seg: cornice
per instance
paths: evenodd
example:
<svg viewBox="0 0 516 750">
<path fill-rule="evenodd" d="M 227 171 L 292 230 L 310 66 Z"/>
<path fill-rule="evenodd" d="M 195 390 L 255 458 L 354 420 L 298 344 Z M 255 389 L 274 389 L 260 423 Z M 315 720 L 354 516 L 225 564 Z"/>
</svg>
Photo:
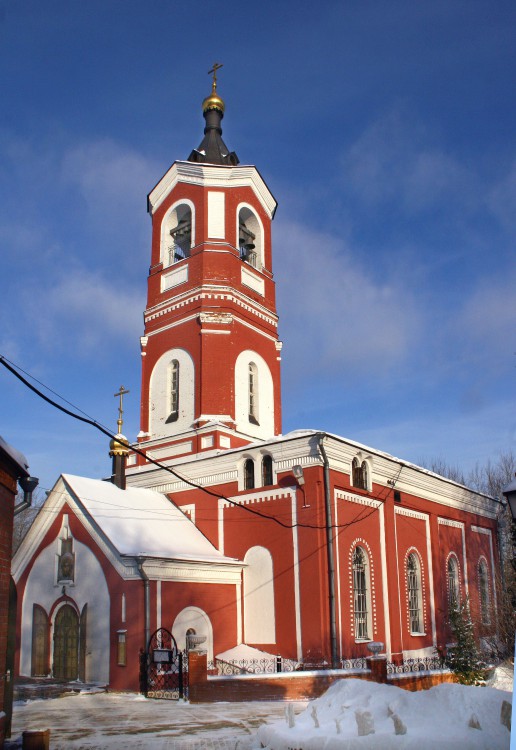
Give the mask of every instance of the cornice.
<svg viewBox="0 0 516 750">
<path fill-rule="evenodd" d="M 238 465 L 244 453 L 257 459 L 265 450 L 273 456 L 276 474 L 291 470 L 292 465 L 299 464 L 304 468 L 323 464 L 318 448 L 319 436 L 324 435 L 324 443 L 330 464 L 330 470 L 350 475 L 352 458 L 359 452 L 369 457 L 372 464 L 372 477 L 374 485 L 392 490 L 393 485 L 402 492 L 435 504 L 433 511 L 442 515 L 445 507 L 495 520 L 497 505 L 494 500 L 419 468 L 357 443 L 321 432 L 306 430 L 267 440 L 254 442 L 207 457 L 197 456 L 171 463 L 179 472 L 183 471 L 193 481 L 204 486 L 222 483 L 224 475 L 230 478 L 226 481 L 237 481 Z M 167 473 L 162 470 L 142 472 L 140 479 L 133 483 L 142 486 L 158 486 L 162 492 L 180 491 L 189 487 L 185 484 L 167 482 Z M 138 476 L 133 474 L 131 483 Z"/>
<path fill-rule="evenodd" d="M 199 583 L 228 584 L 241 584 L 241 571 L 245 565 L 241 560 L 230 563 L 212 563 L 193 561 L 170 560 L 164 559 L 146 558 L 143 565 L 146 574 L 152 580 Z"/>
<path fill-rule="evenodd" d="M 229 166 L 209 165 L 180 161 L 176 161 L 148 195 L 148 209 L 151 214 L 155 212 L 178 183 L 182 183 L 204 187 L 221 189 L 226 188 L 251 187 L 270 220 L 273 218 L 277 205 L 276 201 L 257 169 L 253 165 L 243 166 Z"/>
<path fill-rule="evenodd" d="M 167 314 L 183 308 L 187 305 L 203 300 L 218 301 L 225 303 L 230 302 L 263 320 L 273 327 L 278 327 L 278 316 L 267 308 L 237 291 L 232 287 L 203 285 L 174 296 L 173 301 L 168 299 L 145 310 L 144 315 L 144 322 L 147 323 Z"/>
</svg>

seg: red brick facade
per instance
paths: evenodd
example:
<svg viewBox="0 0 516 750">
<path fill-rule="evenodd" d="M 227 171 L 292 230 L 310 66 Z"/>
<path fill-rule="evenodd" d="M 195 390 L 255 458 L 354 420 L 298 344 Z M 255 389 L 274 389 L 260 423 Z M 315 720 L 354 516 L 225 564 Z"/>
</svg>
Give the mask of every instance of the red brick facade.
<svg viewBox="0 0 516 750">
<path fill-rule="evenodd" d="M 9 733 L 10 721 L 12 709 L 12 654 L 8 653 L 9 639 L 11 566 L 13 525 L 15 499 L 17 492 L 17 482 L 19 478 L 29 476 L 25 464 L 18 463 L 24 457 L 11 450 L 9 446 L 2 441 L 0 448 L 0 747 L 3 747 L 4 733 Z"/>
</svg>

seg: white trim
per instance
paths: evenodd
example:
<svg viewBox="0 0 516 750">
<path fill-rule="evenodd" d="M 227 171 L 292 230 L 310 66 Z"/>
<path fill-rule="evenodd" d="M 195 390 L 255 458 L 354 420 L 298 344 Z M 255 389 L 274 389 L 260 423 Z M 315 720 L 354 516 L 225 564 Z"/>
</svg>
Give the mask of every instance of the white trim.
<svg viewBox="0 0 516 750">
<path fill-rule="evenodd" d="M 383 507 L 384 503 L 380 500 L 371 497 L 359 495 L 356 495 L 352 493 L 341 490 L 335 489 L 336 499 L 341 499 L 350 502 L 352 502 L 371 507 L 378 508 Z M 306 462 L 308 463 L 310 457 L 309 456 Z"/>
<path fill-rule="evenodd" d="M 265 284 L 264 279 L 260 277 L 255 273 L 251 272 L 250 269 L 243 265 L 242 264 L 241 271 L 241 281 L 242 285 L 246 286 L 256 292 L 262 296 L 264 296 L 265 292 Z"/>
<path fill-rule="evenodd" d="M 426 524 L 427 558 L 428 564 L 429 593 L 432 629 L 432 641 L 434 646 L 437 646 L 436 614 L 435 611 L 434 583 L 432 557 L 432 544 L 429 518 L 427 515 Z"/>
<path fill-rule="evenodd" d="M 441 517 L 438 517 L 438 524 L 447 526 L 452 527 L 464 529 L 464 523 Z"/>
<path fill-rule="evenodd" d="M 337 583 L 338 605 L 339 642 L 339 652 L 342 657 L 342 611 L 341 588 L 340 563 L 340 534 L 336 534 L 336 563 Z M 335 524 L 339 526 L 338 513 L 338 491 L 334 489 L 334 510 Z"/>
<path fill-rule="evenodd" d="M 469 586 L 468 563 L 466 545 L 465 524 L 463 524 L 462 531 L 462 543 L 463 559 L 464 581 L 466 593 L 467 598 L 469 595 Z"/>
<path fill-rule="evenodd" d="M 418 519 L 419 520 L 428 521 L 429 516 L 425 513 L 416 511 L 414 510 L 396 506 L 394 510 L 395 510 L 395 514 L 401 515 Z"/>
<path fill-rule="evenodd" d="M 208 238 L 222 239 L 226 239 L 225 216 L 226 193 L 223 191 L 215 191 L 209 190 L 207 193 L 207 224 Z"/>
<path fill-rule="evenodd" d="M 493 546 L 493 537 L 491 529 L 488 529 L 474 525 L 471 525 L 471 531 L 481 534 L 487 535 L 489 538 L 490 556 L 491 568 L 491 572 L 493 595 L 493 599 L 495 614 L 495 618 L 497 618 L 497 590 L 495 576 L 494 551 Z"/>
<path fill-rule="evenodd" d="M 403 639 L 404 631 L 402 613 L 401 588 L 400 576 L 399 555 L 397 532 L 397 528 L 396 515 L 394 517 L 394 530 L 395 542 L 396 564 L 397 579 L 398 599 L 399 622 L 400 632 L 401 652 L 404 653 Z M 405 570 L 404 572 L 404 580 L 405 578 Z"/>
<path fill-rule="evenodd" d="M 294 558 L 294 590 L 295 612 L 296 634 L 297 658 L 299 662 L 303 659 L 302 637 L 301 614 L 301 601 L 300 586 L 299 563 L 298 535 L 297 522 L 297 502 L 296 500 L 297 492 L 296 488 L 290 491 L 291 498 L 292 516 L 293 558 Z"/>
<path fill-rule="evenodd" d="M 382 578 L 382 590 L 384 613 L 385 641 L 387 659 L 391 660 L 391 631 L 390 626 L 389 597 L 387 569 L 387 562 L 385 538 L 385 521 L 384 504 L 382 503 L 380 507 L 380 547 Z"/>
<path fill-rule="evenodd" d="M 242 644 L 242 586 L 241 582 L 235 585 L 236 595 L 236 604 L 237 626 L 237 645 Z"/>
<path fill-rule="evenodd" d="M 161 284 L 160 288 L 162 293 L 174 288 L 187 282 L 188 280 L 188 265 L 184 265 L 169 272 L 163 273 L 160 280 Z"/>
<path fill-rule="evenodd" d="M 491 529 L 483 528 L 485 527 L 480 527 L 475 525 L 471 525 L 471 530 L 474 532 L 491 536 L 492 532 Z"/>
<path fill-rule="evenodd" d="M 161 593 L 162 595 L 161 587 L 162 583 L 161 580 L 157 580 L 156 585 L 156 623 L 157 629 L 161 628 L 162 624 L 162 600 Z"/>
<path fill-rule="evenodd" d="M 145 323 L 175 311 L 193 303 L 206 300 L 223 303 L 231 302 L 235 305 L 263 320 L 273 327 L 278 327 L 278 316 L 265 305 L 241 292 L 233 287 L 213 284 L 204 284 L 200 286 L 176 293 L 173 298 L 166 299 L 144 310 L 144 319 Z M 155 332 L 146 332 L 146 339 Z"/>
<path fill-rule="evenodd" d="M 168 221 L 172 212 L 182 205 L 186 205 L 190 209 L 191 217 L 191 226 L 190 249 L 195 246 L 195 237 L 196 209 L 195 205 L 190 199 L 182 198 L 174 202 L 167 210 L 162 219 L 160 229 L 160 261 L 164 269 L 169 268 L 175 263 L 169 263 L 165 256 L 166 248 L 166 243 L 173 241 L 167 231 L 169 227 Z"/>
<path fill-rule="evenodd" d="M 224 507 L 227 507 L 229 504 L 224 500 L 219 498 L 218 501 L 218 548 L 221 553 L 224 554 Z"/>
<path fill-rule="evenodd" d="M 461 530 L 462 540 L 463 568 L 463 577 L 466 596 L 469 596 L 468 566 L 466 545 L 465 524 L 464 522 L 457 521 L 442 517 L 437 517 L 438 524 L 454 528 L 457 528 Z"/>
<path fill-rule="evenodd" d="M 176 161 L 148 195 L 148 203 L 150 211 L 153 215 L 178 183 L 194 184 L 209 188 L 229 188 L 250 187 L 255 194 L 269 219 L 272 219 L 277 204 L 260 174 L 254 166 L 220 166 L 199 164 L 185 161 Z"/>
</svg>

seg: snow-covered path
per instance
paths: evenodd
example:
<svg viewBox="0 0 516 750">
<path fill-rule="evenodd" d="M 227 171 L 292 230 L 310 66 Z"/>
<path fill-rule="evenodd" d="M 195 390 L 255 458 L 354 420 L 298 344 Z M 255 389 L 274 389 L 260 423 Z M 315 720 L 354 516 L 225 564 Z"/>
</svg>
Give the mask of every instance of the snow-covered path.
<svg viewBox="0 0 516 750">
<path fill-rule="evenodd" d="M 15 705 L 12 740 L 6 744 L 6 749 L 21 748 L 21 732 L 30 729 L 51 729 L 50 747 L 54 750 L 83 750 L 108 748 L 118 750 L 131 750 L 149 748 L 157 750 L 246 750 L 250 745 L 252 736 L 263 723 L 283 717 L 285 709 L 284 702 L 222 703 L 196 705 L 172 701 L 148 700 L 139 695 L 98 693 L 94 694 L 76 694 L 48 700 L 37 700 Z M 302 712 L 307 703 L 294 703 L 296 713 Z"/>
</svg>

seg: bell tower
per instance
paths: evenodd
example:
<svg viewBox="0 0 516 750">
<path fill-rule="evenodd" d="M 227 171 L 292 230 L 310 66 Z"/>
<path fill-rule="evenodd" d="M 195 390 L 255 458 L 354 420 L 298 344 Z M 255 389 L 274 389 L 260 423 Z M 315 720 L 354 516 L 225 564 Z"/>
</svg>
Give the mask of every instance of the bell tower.
<svg viewBox="0 0 516 750">
<path fill-rule="evenodd" d="M 240 165 L 237 155 L 229 150 L 223 141 L 221 124 L 226 106 L 217 92 L 217 71 L 221 66 L 213 66 L 212 92 L 203 102 L 204 138 L 185 161 L 176 161 L 148 195 L 148 211 L 152 220 L 152 244 L 144 334 L 141 339 L 142 371 L 140 448 L 160 459 L 236 447 L 258 439 L 267 439 L 281 433 L 280 354 L 272 264 L 271 225 L 277 203 L 255 166 Z"/>
</svg>

